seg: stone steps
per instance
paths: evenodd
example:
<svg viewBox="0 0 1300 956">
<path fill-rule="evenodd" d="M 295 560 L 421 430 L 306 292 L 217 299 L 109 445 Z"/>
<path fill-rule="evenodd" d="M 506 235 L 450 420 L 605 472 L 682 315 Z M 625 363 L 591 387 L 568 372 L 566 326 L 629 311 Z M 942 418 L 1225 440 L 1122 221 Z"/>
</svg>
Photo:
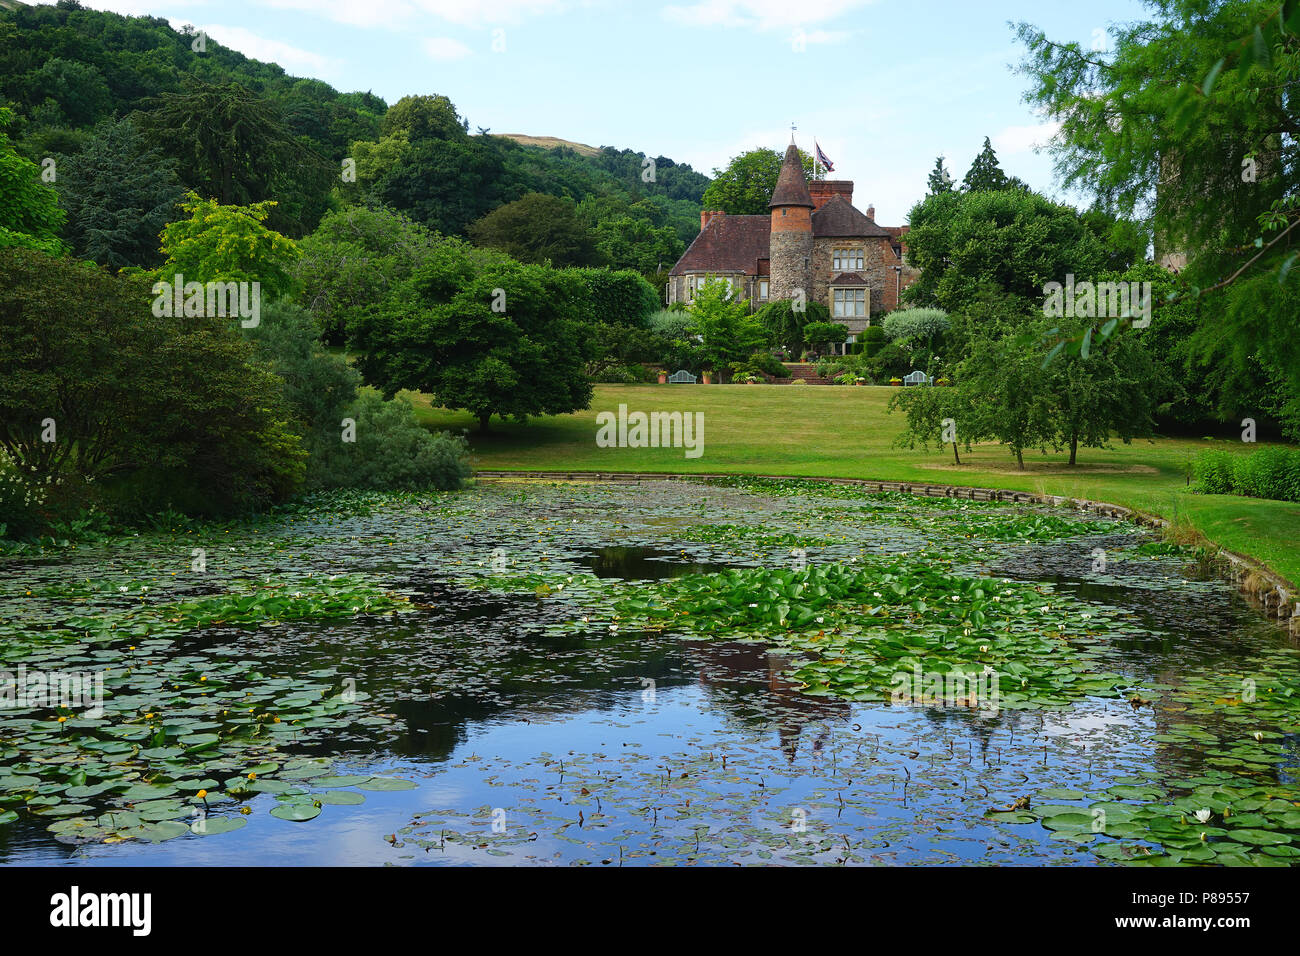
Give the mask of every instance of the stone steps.
<svg viewBox="0 0 1300 956">
<path fill-rule="evenodd" d="M 832 384 L 831 380 L 817 375 L 815 365 L 811 363 L 788 363 L 783 363 L 790 373 L 791 379 L 801 379 L 810 384 L 827 385 Z"/>
</svg>

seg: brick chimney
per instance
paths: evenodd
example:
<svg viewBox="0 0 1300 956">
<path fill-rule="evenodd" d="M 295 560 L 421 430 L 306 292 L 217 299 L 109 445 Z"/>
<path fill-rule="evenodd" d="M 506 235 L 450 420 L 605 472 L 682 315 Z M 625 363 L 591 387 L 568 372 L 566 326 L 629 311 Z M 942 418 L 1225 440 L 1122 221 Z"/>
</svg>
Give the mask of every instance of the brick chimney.
<svg viewBox="0 0 1300 956">
<path fill-rule="evenodd" d="M 853 182 L 842 180 L 814 180 L 808 183 L 809 192 L 814 204 L 814 209 L 819 209 L 827 201 L 835 195 L 841 195 L 847 203 L 852 204 Z"/>
<path fill-rule="evenodd" d="M 700 227 L 702 232 L 713 218 L 725 215 L 724 210 L 706 210 L 702 209 L 700 216 Z"/>
<path fill-rule="evenodd" d="M 875 218 L 875 209 L 873 204 L 868 206 L 865 212 L 866 217 L 874 222 Z"/>
</svg>

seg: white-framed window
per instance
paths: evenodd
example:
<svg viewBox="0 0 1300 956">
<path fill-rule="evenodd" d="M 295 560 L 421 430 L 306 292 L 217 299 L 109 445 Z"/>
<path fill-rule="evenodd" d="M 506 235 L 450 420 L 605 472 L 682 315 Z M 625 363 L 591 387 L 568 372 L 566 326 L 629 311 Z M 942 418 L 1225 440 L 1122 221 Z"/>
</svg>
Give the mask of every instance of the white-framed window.
<svg viewBox="0 0 1300 956">
<path fill-rule="evenodd" d="M 861 286 L 857 288 L 832 289 L 832 316 L 842 318 L 866 316 L 867 297 L 867 290 Z"/>
<path fill-rule="evenodd" d="M 709 282 L 723 282 L 729 287 L 729 296 L 734 297 L 740 289 L 740 280 L 732 276 L 707 274 L 698 274 L 690 277 L 688 285 L 689 295 L 689 300 L 693 301 L 695 294 Z"/>
<path fill-rule="evenodd" d="M 833 248 L 833 271 L 838 272 L 850 272 L 859 271 L 864 268 L 864 254 L 862 248 Z"/>
<path fill-rule="evenodd" d="M 769 289 L 770 287 L 768 279 L 760 279 L 758 282 L 758 298 L 761 300 L 767 300 L 769 296 Z"/>
</svg>

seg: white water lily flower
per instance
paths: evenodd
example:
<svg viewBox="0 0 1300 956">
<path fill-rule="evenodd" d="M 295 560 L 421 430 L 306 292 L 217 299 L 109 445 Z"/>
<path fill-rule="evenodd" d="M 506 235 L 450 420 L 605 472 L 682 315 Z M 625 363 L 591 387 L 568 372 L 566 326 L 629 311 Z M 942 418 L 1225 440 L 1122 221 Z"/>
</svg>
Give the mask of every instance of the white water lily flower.
<svg viewBox="0 0 1300 956">
<path fill-rule="evenodd" d="M 1203 824 L 1208 822 L 1211 816 L 1212 810 L 1205 808 L 1197 811 L 1196 810 L 1195 817 L 1198 822 Z M 1202 838 L 1204 838 L 1204 834 L 1202 834 Z"/>
<path fill-rule="evenodd" d="M 119 592 L 123 592 L 123 593 L 128 591 L 128 587 L 126 586 L 121 586 L 118 588 Z"/>
<path fill-rule="evenodd" d="M 989 645 L 980 645 L 980 653 L 987 653 L 989 650 Z"/>
<path fill-rule="evenodd" d="M 1261 731 L 1257 731 L 1251 736 L 1258 742 L 1262 741 L 1263 735 Z"/>
<path fill-rule="evenodd" d="M 819 616 L 815 619 L 817 623 L 824 623 L 824 617 L 820 616 Z"/>
</svg>

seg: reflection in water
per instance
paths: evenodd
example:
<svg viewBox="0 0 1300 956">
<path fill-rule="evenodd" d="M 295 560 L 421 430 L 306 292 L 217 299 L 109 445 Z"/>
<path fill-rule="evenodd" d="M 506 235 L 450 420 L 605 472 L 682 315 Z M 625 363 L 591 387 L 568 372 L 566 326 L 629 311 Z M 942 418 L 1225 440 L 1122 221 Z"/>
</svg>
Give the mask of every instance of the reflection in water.
<svg viewBox="0 0 1300 956">
<path fill-rule="evenodd" d="M 682 561 L 679 554 L 673 554 L 653 548 L 630 546 L 611 546 L 597 549 L 589 560 L 584 562 L 597 577 L 631 580 L 653 580 L 680 577 L 687 574 L 715 572 L 726 566 L 719 564 Z"/>
<path fill-rule="evenodd" d="M 764 524 L 797 532 L 803 519 L 781 519 L 809 505 L 666 481 L 630 488 L 482 487 L 457 498 L 457 513 L 365 516 L 293 529 L 313 543 L 296 559 L 327 569 L 381 571 L 417 605 L 408 616 L 241 631 L 217 628 L 179 641 L 175 653 L 272 662 L 276 673 L 296 674 L 334 665 L 369 696 L 359 716 L 396 715 L 395 721 L 358 722 L 328 742 L 345 769 L 406 775 L 421 784 L 415 791 L 367 794 L 363 806 L 331 806 L 311 824 L 286 824 L 263 812 L 275 797 L 260 795 L 245 830 L 210 838 L 182 838 L 155 846 L 65 847 L 38 826 L 0 828 L 0 860 L 96 863 L 500 863 L 634 865 L 669 862 L 916 863 L 1096 863 L 1086 846 L 1054 838 L 1042 827 L 990 822 L 984 815 L 1045 787 L 1094 789 L 1126 775 L 1168 768 L 1191 774 L 1206 765 L 1195 742 L 1155 740 L 1172 725 L 1208 720 L 1161 704 L 1135 708 L 1123 699 L 1091 699 L 1057 712 L 903 706 L 811 696 L 789 676 L 795 660 L 756 643 L 599 629 L 559 630 L 573 621 L 573 608 L 542 594 L 500 594 L 461 587 L 455 580 L 500 548 L 518 572 L 591 570 L 602 579 L 647 580 L 712 571 L 742 561 L 724 547 L 672 540 L 670 516 L 708 500 L 708 521 L 740 523 L 762 510 Z M 1007 545 L 991 565 L 993 573 L 1040 581 L 1083 600 L 1133 610 L 1132 626 L 1110 635 L 1104 666 L 1135 680 L 1172 684 L 1278 640 L 1224 584 L 1181 585 L 1185 569 L 1172 559 L 1112 562 L 1104 577 L 1088 572 L 1093 547 L 1121 548 L 1131 537 L 1100 537 L 1030 546 Z M 842 539 L 808 560 L 843 559 L 864 542 L 878 548 L 886 515 L 871 525 L 837 522 Z M 492 530 L 469 558 L 465 522 Z M 744 561 L 785 562 L 789 548 L 784 543 Z M 914 531 L 895 527 L 894 548 L 915 543 Z M 1296 737 L 1289 734 L 1287 767 L 1297 767 Z M 490 827 L 497 809 L 508 822 L 502 833 Z M 564 531 L 541 539 L 538 522 Z"/>
</svg>

